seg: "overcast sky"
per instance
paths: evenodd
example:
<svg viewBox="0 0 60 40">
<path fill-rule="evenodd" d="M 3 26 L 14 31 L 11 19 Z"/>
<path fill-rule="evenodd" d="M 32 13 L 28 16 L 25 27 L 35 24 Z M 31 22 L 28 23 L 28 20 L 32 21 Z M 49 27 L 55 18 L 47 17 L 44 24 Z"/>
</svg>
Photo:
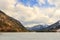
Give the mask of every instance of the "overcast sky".
<svg viewBox="0 0 60 40">
<path fill-rule="evenodd" d="M 16 19 L 22 23 L 25 27 L 30 27 L 41 24 L 49 24 L 50 25 L 54 23 L 59 20 L 60 20 L 60 0 L 0 0 L 0 10 L 2 10 L 8 15 Z"/>
</svg>

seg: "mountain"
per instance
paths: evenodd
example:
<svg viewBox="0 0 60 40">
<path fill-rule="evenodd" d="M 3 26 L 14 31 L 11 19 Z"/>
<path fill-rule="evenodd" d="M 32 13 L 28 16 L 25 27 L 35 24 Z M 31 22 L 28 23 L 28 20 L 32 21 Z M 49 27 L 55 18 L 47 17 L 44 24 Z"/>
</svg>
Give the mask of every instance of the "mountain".
<svg viewBox="0 0 60 40">
<path fill-rule="evenodd" d="M 33 31 L 38 31 L 47 27 L 49 26 L 47 25 L 38 25 L 31 27 L 27 27 L 28 30 Z"/>
<path fill-rule="evenodd" d="M 57 32 L 60 28 L 60 20 L 58 21 L 57 22 L 53 24 L 46 28 L 50 31 L 52 31 Z"/>
<path fill-rule="evenodd" d="M 28 32 L 28 31 L 20 22 L 13 18 L 7 15 L 3 12 L 0 10 L 0 32 Z"/>
<path fill-rule="evenodd" d="M 40 32 L 58 32 L 59 31 L 60 33 L 60 20 L 55 23 L 51 25 L 37 25 L 33 27 L 29 28 L 30 27 L 26 28 L 31 31 Z"/>
<path fill-rule="evenodd" d="M 60 20 L 55 23 L 49 26 L 38 31 L 36 32 L 57 32 L 59 30 L 60 32 L 59 28 L 60 30 Z"/>
</svg>

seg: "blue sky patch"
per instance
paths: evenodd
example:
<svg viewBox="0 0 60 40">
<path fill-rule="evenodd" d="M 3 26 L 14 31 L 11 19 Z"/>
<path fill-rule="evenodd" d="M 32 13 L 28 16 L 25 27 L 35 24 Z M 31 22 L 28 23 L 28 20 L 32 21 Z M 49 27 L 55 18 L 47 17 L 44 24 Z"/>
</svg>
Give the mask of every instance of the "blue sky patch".
<svg viewBox="0 0 60 40">
<path fill-rule="evenodd" d="M 34 5 L 38 5 L 38 1 L 36 0 L 18 0 L 18 3 L 22 3 L 23 5 L 33 7 Z"/>
<path fill-rule="evenodd" d="M 25 6 L 29 6 L 32 7 L 36 6 L 44 8 L 52 7 L 56 7 L 55 6 L 54 4 L 51 4 L 47 1 L 49 0 L 44 0 L 45 3 L 39 3 L 39 1 L 37 0 L 17 0 L 17 3 L 21 3 Z"/>
</svg>

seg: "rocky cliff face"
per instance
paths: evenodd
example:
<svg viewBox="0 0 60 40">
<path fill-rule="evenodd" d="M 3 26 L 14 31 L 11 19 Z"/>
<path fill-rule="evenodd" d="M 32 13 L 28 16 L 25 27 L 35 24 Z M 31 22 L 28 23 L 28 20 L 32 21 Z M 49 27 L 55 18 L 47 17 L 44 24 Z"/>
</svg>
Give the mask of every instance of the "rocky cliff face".
<svg viewBox="0 0 60 40">
<path fill-rule="evenodd" d="M 20 22 L 15 19 L 11 17 L 10 17 L 4 13 L 5 12 L 0 11 L 0 32 L 28 32 L 28 31 Z"/>
</svg>

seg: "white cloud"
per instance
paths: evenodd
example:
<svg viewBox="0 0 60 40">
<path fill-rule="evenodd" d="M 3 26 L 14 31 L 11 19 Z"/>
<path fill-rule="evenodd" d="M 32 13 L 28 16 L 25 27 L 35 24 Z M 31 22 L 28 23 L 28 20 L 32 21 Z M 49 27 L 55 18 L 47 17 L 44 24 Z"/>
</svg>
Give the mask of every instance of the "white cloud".
<svg viewBox="0 0 60 40">
<path fill-rule="evenodd" d="M 0 7 L 1 9 L 5 8 L 3 9 L 8 9 L 8 8 L 12 7 L 15 1 L 16 0 L 10 0 L 12 1 L 8 0 L 0 0 Z"/>
<path fill-rule="evenodd" d="M 55 15 L 54 13 L 53 18 L 57 19 L 55 20 L 60 20 L 60 9 L 58 9 L 55 11 Z"/>
<path fill-rule="evenodd" d="M 49 24 L 47 23 L 52 24 L 54 20 L 53 21 L 51 17 L 50 19 L 50 15 L 52 18 L 53 14 L 51 13 L 54 13 L 55 9 L 53 8 L 46 8 L 48 9 L 45 8 L 41 9 L 43 8 L 36 7 L 36 6 L 32 8 L 33 7 L 25 7 L 24 5 L 18 4 L 17 7 L 18 9 L 19 7 L 22 13 L 21 14 L 22 17 L 23 15 L 24 19 L 23 21 L 27 22 L 31 22 L 31 21 L 36 22 L 38 22 L 38 24 L 42 23 Z M 34 23 L 32 23 L 32 24 L 33 24 Z M 36 24 L 36 23 L 35 22 L 35 24 Z"/>
<path fill-rule="evenodd" d="M 15 6 L 16 0 L 0 0 L 0 5 L 1 3 L 0 8 L 2 10 L 8 15 L 20 21 L 26 26 L 31 26 L 43 23 L 44 24 L 52 24 L 59 20 L 60 20 L 60 8 L 59 10 L 60 6 L 59 8 L 60 2 L 60 1 L 55 0 L 54 2 L 56 2 L 54 3 L 58 6 L 55 8 L 40 8 L 36 6 L 32 7 L 27 7 L 19 3 L 16 5 L 16 8 Z M 49 3 L 52 3 L 53 1 L 53 0 L 48 0 Z M 43 3 L 45 2 L 42 0 L 38 0 L 41 1 Z M 57 8 L 59 9 L 56 9 Z M 57 21 L 57 19 L 58 19 L 58 20 Z"/>
<path fill-rule="evenodd" d="M 45 3 L 44 0 L 39 0 L 39 3 Z"/>
</svg>

